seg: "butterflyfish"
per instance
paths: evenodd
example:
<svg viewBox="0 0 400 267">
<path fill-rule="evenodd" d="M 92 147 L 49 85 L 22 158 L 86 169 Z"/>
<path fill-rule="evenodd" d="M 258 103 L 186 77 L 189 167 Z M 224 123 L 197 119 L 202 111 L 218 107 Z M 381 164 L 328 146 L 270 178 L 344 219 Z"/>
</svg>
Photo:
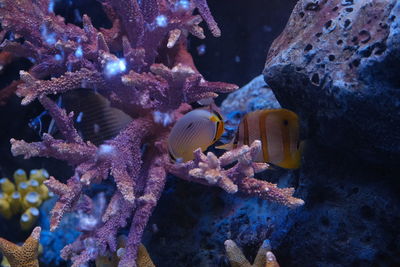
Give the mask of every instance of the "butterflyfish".
<svg viewBox="0 0 400 267">
<path fill-rule="evenodd" d="M 64 93 L 57 98 L 57 105 L 62 108 L 65 108 L 67 112 L 74 111 L 74 125 L 81 137 L 86 141 L 90 141 L 96 145 L 101 145 L 104 141 L 114 137 L 132 121 L 132 118 L 121 110 L 111 106 L 109 100 L 93 90 L 87 89 L 78 89 Z M 30 126 L 39 131 L 40 135 L 43 129 L 48 128 L 47 132 L 56 137 L 59 133 L 54 121 L 52 118 L 47 128 L 43 125 L 46 121 L 47 111 L 45 111 L 32 121 L 31 120 Z"/>
<path fill-rule="evenodd" d="M 200 147 L 203 152 L 211 145 L 217 141 L 221 136 L 224 130 L 224 125 L 223 120 L 219 112 L 213 109 L 204 109 L 200 108 L 191 111 L 186 114 L 175 123 L 168 138 L 168 147 L 170 156 L 173 160 L 186 162 L 194 158 L 193 152 Z"/>
<path fill-rule="evenodd" d="M 85 89 L 81 89 L 68 92 L 62 95 L 64 107 L 68 111 L 74 111 L 75 124 L 79 132 L 84 140 L 89 140 L 96 145 L 98 145 L 109 139 L 114 137 L 132 121 L 132 118 L 121 110 L 116 108 L 112 107 L 108 99 L 107 99 L 100 94 L 92 90 Z"/>
<path fill-rule="evenodd" d="M 252 112 L 245 115 L 241 120 L 234 138 L 230 143 L 218 147 L 216 148 L 230 150 L 238 147 L 242 145 L 251 145 L 253 141 L 260 140 L 262 144 L 262 149 L 256 158 L 256 162 L 267 162 L 286 169 L 295 169 L 300 167 L 299 128 L 299 120 L 297 114 L 287 109 L 265 109 Z"/>
</svg>

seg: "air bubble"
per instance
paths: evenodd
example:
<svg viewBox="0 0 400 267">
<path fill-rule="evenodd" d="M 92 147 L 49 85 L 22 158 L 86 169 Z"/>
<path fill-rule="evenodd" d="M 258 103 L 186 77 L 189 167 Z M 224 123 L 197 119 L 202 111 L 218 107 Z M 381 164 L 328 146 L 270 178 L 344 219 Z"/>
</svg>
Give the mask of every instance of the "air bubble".
<svg viewBox="0 0 400 267">
<path fill-rule="evenodd" d="M 311 82 L 316 85 L 319 85 L 320 80 L 319 77 L 318 73 L 314 73 L 311 78 Z"/>
<path fill-rule="evenodd" d="M 319 9 L 319 1 L 314 1 L 316 2 L 312 2 L 308 3 L 305 7 L 305 10 L 314 11 L 318 11 Z"/>
<path fill-rule="evenodd" d="M 346 6 L 353 5 L 354 4 L 354 0 L 342 0 L 342 6 Z"/>
<path fill-rule="evenodd" d="M 329 21 L 325 23 L 324 27 L 324 31 L 325 33 L 329 33 L 333 31 L 334 29 L 335 31 L 336 26 L 336 22 L 331 20 L 329 20 Z"/>
<path fill-rule="evenodd" d="M 360 40 L 361 43 L 366 43 L 370 41 L 371 37 L 371 36 L 370 32 L 366 30 L 363 30 L 359 32 Z"/>
<path fill-rule="evenodd" d="M 304 51 L 308 52 L 309 51 L 314 47 L 310 44 L 307 44 L 305 48 L 304 47 Z"/>
<path fill-rule="evenodd" d="M 344 29 L 350 29 L 351 27 L 351 20 L 350 19 L 346 19 L 343 26 L 344 26 Z"/>
</svg>

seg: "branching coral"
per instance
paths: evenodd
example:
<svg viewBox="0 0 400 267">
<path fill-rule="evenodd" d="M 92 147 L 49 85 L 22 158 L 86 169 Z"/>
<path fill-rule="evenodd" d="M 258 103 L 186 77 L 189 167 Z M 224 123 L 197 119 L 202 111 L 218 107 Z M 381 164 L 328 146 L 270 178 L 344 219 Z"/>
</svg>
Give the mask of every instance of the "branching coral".
<svg viewBox="0 0 400 267">
<path fill-rule="evenodd" d="M 111 29 L 95 29 L 88 16 L 83 15 L 83 28 L 66 23 L 48 8 L 49 0 L 1 0 L 0 17 L 4 31 L 9 31 L 24 37 L 24 42 L 4 41 L 1 47 L 6 51 L 11 51 L 19 56 L 29 56 L 35 65 L 27 72 L 20 71 L 22 83 L 18 88 L 17 94 L 23 98 L 22 104 L 26 105 L 37 99 L 49 111 L 64 139 L 56 139 L 49 134 L 44 134 L 40 142 L 28 143 L 22 140 L 11 139 L 11 150 L 14 155 L 22 155 L 26 158 L 35 157 L 51 157 L 66 161 L 76 169 L 74 174 L 65 185 L 52 177 L 45 184 L 60 197 L 52 212 L 51 229 L 56 229 L 64 213 L 74 210 L 87 198 L 82 190 L 111 176 L 117 188 L 103 214 L 101 223 L 63 250 L 62 255 L 73 260 L 73 266 L 78 266 L 105 254 L 106 250 L 115 251 L 117 247 L 116 237 L 119 229 L 130 225 L 125 252 L 120 259 L 119 266 L 135 266 L 135 260 L 145 226 L 163 190 L 168 172 L 187 180 L 220 187 L 230 193 L 242 192 L 293 207 L 304 204 L 302 200 L 292 197 L 294 189 L 279 189 L 273 184 L 253 178 L 254 173 L 264 170 L 268 165 L 251 162 L 261 146 L 259 142 L 226 153 L 219 159 L 212 153 L 205 155 L 197 150 L 195 160 L 185 163 L 171 164 L 166 146 L 166 140 L 172 124 L 191 108 L 188 104 L 205 98 L 216 97 L 218 92 L 226 93 L 235 90 L 237 86 L 225 83 L 206 81 L 196 68 L 190 55 L 186 49 L 186 38 L 189 33 L 204 39 L 204 31 L 198 24 L 204 19 L 214 36 L 220 36 L 220 31 L 212 16 L 205 0 L 148 0 L 144 1 L 130 0 L 101 1 L 105 11 L 113 25 Z M 113 139 L 96 146 L 90 142 L 84 142 L 73 125 L 73 114 L 68 114 L 51 100 L 47 95 L 62 93 L 77 88 L 92 88 L 108 98 L 113 106 L 119 108 L 132 117 L 133 121 Z M 201 15 L 192 15 L 196 7 Z M 230 163 L 236 163 L 230 168 L 226 168 Z"/>
<path fill-rule="evenodd" d="M 214 185 L 219 187 L 229 193 L 235 193 L 239 191 L 247 195 L 255 196 L 293 208 L 303 205 L 304 201 L 292 196 L 294 192 L 294 188 L 279 188 L 274 184 L 253 178 L 254 174 L 266 170 L 269 164 L 253 162 L 261 149 L 261 141 L 255 141 L 250 147 L 246 146 L 227 152 L 218 159 L 211 151 L 205 156 L 199 149 L 195 151 L 195 159 L 189 162 L 171 165 L 169 169 L 170 172 L 183 179 L 207 185 Z M 227 169 L 225 167 L 237 162 L 234 166 Z"/>
</svg>

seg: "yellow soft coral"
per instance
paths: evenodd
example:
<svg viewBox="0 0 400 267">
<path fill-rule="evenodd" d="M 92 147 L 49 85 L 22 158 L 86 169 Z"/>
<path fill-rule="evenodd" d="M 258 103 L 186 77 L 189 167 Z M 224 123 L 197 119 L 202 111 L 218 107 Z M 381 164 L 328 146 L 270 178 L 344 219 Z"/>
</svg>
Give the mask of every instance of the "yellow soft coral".
<svg viewBox="0 0 400 267">
<path fill-rule="evenodd" d="M 21 247 L 0 237 L 0 250 L 7 259 L 11 267 L 39 267 L 38 258 L 39 241 L 41 229 L 40 227 L 36 227 L 32 232 L 29 238 L 28 238 Z"/>
<path fill-rule="evenodd" d="M 265 240 L 262 245 L 259 249 L 253 264 L 252 264 L 247 260 L 242 251 L 233 240 L 227 240 L 224 242 L 227 256 L 232 267 L 280 267 L 274 255 L 271 251 L 271 248 L 268 240 Z"/>
<path fill-rule="evenodd" d="M 33 227 L 39 214 L 39 210 L 37 208 L 42 204 L 44 200 L 48 199 L 51 195 L 48 189 L 43 183 L 50 176 L 45 169 L 34 169 L 30 171 L 29 178 L 25 171 L 21 169 L 19 169 L 14 172 L 13 179 L 14 177 L 14 183 L 5 177 L 0 180 L 0 214 L 7 219 L 9 219 L 14 215 L 21 214 L 20 222 L 22 230 L 28 231 Z"/>
<path fill-rule="evenodd" d="M 97 267 L 117 267 L 119 262 L 119 258 L 125 253 L 126 237 L 127 236 L 122 235 L 118 237 L 118 248 L 116 252 L 110 255 L 106 256 L 100 256 L 95 260 L 96 266 Z M 150 257 L 147 250 L 143 244 L 140 244 L 136 261 L 137 266 L 140 267 L 155 267 L 155 266 Z"/>
</svg>

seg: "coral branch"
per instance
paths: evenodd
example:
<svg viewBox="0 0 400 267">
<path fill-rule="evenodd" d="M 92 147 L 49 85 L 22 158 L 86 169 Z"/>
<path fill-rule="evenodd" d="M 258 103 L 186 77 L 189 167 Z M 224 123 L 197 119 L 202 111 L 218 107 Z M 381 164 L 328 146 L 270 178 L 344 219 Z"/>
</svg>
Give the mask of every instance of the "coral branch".
<svg viewBox="0 0 400 267">
<path fill-rule="evenodd" d="M 251 196 L 255 196 L 293 208 L 303 205 L 304 201 L 292 196 L 294 192 L 294 188 L 279 188 L 274 184 L 253 178 L 254 174 L 262 171 L 268 168 L 266 163 L 257 164 L 253 162 L 255 158 L 261 149 L 261 141 L 255 141 L 250 147 L 244 146 L 231 151 L 227 152 L 218 159 L 214 154 L 210 152 L 205 156 L 199 149 L 195 151 L 195 158 L 193 161 L 171 165 L 169 171 L 179 177 L 186 180 L 201 183 L 207 185 L 220 187 L 229 193 L 241 192 Z M 223 168 L 234 162 L 238 162 L 233 166 L 228 169 Z"/>
<path fill-rule="evenodd" d="M 58 128 L 61 132 L 64 137 L 68 142 L 83 143 L 82 139 L 79 135 L 74 127 L 73 120 L 73 113 L 71 113 L 67 115 L 65 111 L 57 106 L 55 102 L 44 96 L 39 99 L 41 103 L 49 112 L 52 117 L 53 117 Z"/>
<path fill-rule="evenodd" d="M 206 1 L 207 0 L 194 0 L 195 3 L 202 17 L 204 18 L 212 33 L 215 37 L 219 37 L 221 34 L 221 32 L 211 13 Z"/>
<path fill-rule="evenodd" d="M 44 96 L 50 94 L 54 94 L 66 92 L 66 91 L 78 88 L 103 88 L 105 83 L 103 78 L 101 74 L 96 71 L 92 71 L 87 69 L 80 69 L 82 70 L 73 73 L 69 72 L 65 73 L 65 75 L 58 78 L 53 78 L 49 81 L 37 80 L 27 72 L 23 71 L 20 72 L 21 78 L 25 83 L 19 86 L 17 93 L 19 96 L 24 97 L 22 101 L 22 105 L 27 105 L 35 99 L 40 96 Z"/>
<path fill-rule="evenodd" d="M 72 165 L 76 165 L 93 158 L 96 153 L 96 147 L 90 143 L 84 144 L 72 143 L 68 143 L 61 140 L 55 140 L 52 136 L 48 134 L 43 134 L 43 142 L 38 142 L 28 143 L 22 140 L 10 139 L 11 147 L 11 151 L 14 156 L 23 155 L 27 159 L 33 157 L 52 157 L 69 162 Z"/>
<path fill-rule="evenodd" d="M 143 140 L 151 131 L 153 125 L 151 120 L 147 118 L 142 118 L 133 121 L 126 129 L 113 140 L 108 143 L 111 147 L 110 155 L 111 161 L 111 173 L 113 176 L 119 190 L 127 201 L 133 203 L 135 199 L 134 193 L 135 185 L 135 177 L 138 177 L 142 165 L 141 154 L 141 145 Z M 112 151 L 114 147 L 116 151 Z"/>
<path fill-rule="evenodd" d="M 135 46 L 133 47 L 141 46 L 143 41 L 144 33 L 144 18 L 137 0 L 121 0 L 119 1 L 108 1 L 114 8 L 114 9 L 119 16 L 122 22 L 122 24 L 126 31 L 127 32 L 129 41 Z"/>
<path fill-rule="evenodd" d="M 61 253 L 62 257 L 66 259 L 70 258 L 74 261 L 73 267 L 78 267 L 90 260 L 95 260 L 99 255 L 104 255 L 108 246 L 112 252 L 116 252 L 117 244 L 116 238 L 118 229 L 126 226 L 127 220 L 131 215 L 133 207 L 130 203 L 124 200 L 121 194 L 118 193 L 113 196 L 113 204 L 117 204 L 115 212 L 109 216 L 104 224 L 102 224 L 99 228 L 95 229 L 91 236 L 82 236 L 72 244 L 66 246 Z"/>
<path fill-rule="evenodd" d="M 68 184 L 66 185 L 59 182 L 53 177 L 52 177 L 44 182 L 49 189 L 61 197 L 59 199 L 54 207 L 51 212 L 51 217 L 50 228 L 53 232 L 58 226 L 60 222 L 62 217 L 66 212 L 70 211 L 72 207 L 79 199 L 82 190 L 82 186 L 79 180 L 79 177 L 75 175 L 68 180 Z"/>
<path fill-rule="evenodd" d="M 239 184 L 240 191 L 251 196 L 255 196 L 290 207 L 291 208 L 295 208 L 303 205 L 304 203 L 303 199 L 296 198 L 292 196 L 294 192 L 294 188 L 278 188 L 277 185 L 265 181 L 261 181 L 253 178 L 243 178 Z"/>
<path fill-rule="evenodd" d="M 164 168 L 165 164 L 168 160 L 168 156 L 163 155 L 154 158 L 149 168 L 146 186 L 142 196 L 138 199 L 137 208 L 133 218 L 130 231 L 128 237 L 125 254 L 121 259 L 119 266 L 131 266 L 130 264 L 135 260 L 140 243 L 142 234 L 147 223 L 154 208 L 155 207 L 164 187 L 166 179 L 166 172 Z"/>
</svg>

